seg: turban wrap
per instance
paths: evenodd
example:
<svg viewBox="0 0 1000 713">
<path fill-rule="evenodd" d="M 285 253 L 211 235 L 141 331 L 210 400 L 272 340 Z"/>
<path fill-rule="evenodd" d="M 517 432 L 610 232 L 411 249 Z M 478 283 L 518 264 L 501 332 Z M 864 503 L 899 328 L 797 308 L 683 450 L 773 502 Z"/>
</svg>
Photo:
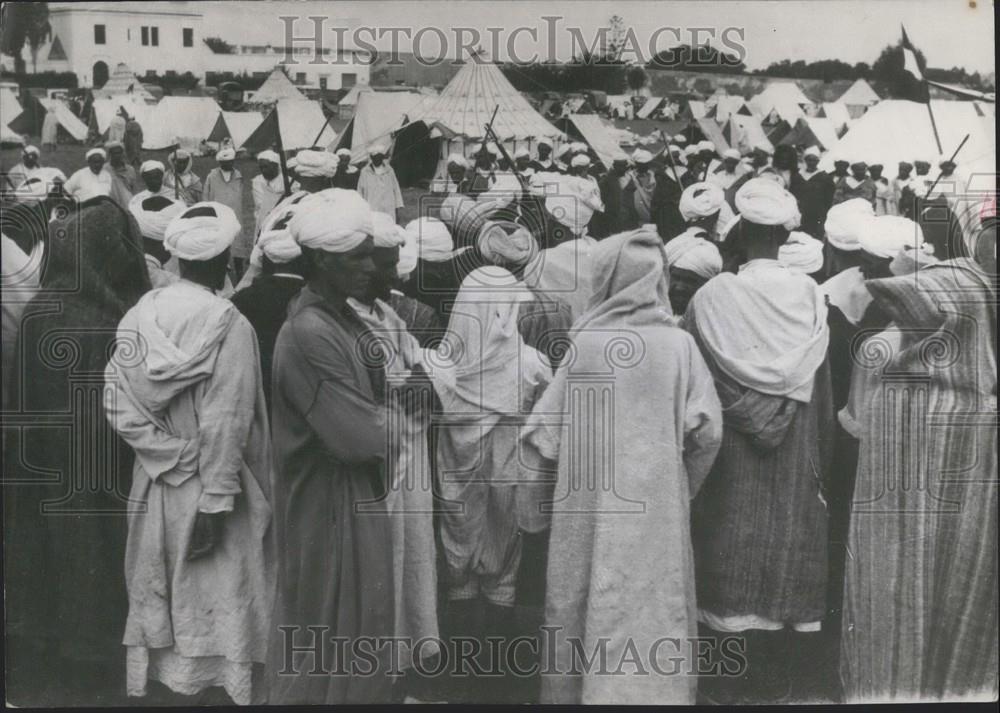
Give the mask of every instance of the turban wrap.
<svg viewBox="0 0 1000 713">
<path fill-rule="evenodd" d="M 25 154 L 31 154 L 36 156 L 40 156 L 40 151 L 36 146 L 32 145 L 28 145 L 23 148 L 22 153 Z"/>
<path fill-rule="evenodd" d="M 924 242 L 924 238 L 921 227 L 912 220 L 899 216 L 883 215 L 871 218 L 862 225 L 858 238 L 860 248 L 867 253 L 876 257 L 886 259 L 895 257 L 900 251 L 907 247 L 914 249 L 921 248 Z"/>
<path fill-rule="evenodd" d="M 753 224 L 772 226 L 781 226 L 787 230 L 792 230 L 800 224 L 801 219 L 796 199 L 784 187 L 773 181 L 761 178 L 748 180 L 737 192 L 735 198 L 735 206 L 742 219 Z"/>
<path fill-rule="evenodd" d="M 375 247 L 386 248 L 390 248 L 403 245 L 406 241 L 406 234 L 402 227 L 398 225 L 392 217 L 387 214 L 380 212 L 372 212 L 372 218 L 374 243 Z"/>
<path fill-rule="evenodd" d="M 811 274 L 819 271 L 823 266 L 824 262 L 822 241 L 816 239 L 803 232 L 797 231 L 792 231 L 787 240 L 779 249 L 778 261 L 783 265 L 791 270 L 805 274 Z"/>
<path fill-rule="evenodd" d="M 102 158 L 106 159 L 106 151 L 102 148 L 92 148 L 86 152 L 85 157 L 88 161 L 92 156 L 99 156 Z"/>
<path fill-rule="evenodd" d="M 581 153 L 573 157 L 571 164 L 574 167 L 588 166 L 591 162 L 589 156 L 583 153 Z"/>
<path fill-rule="evenodd" d="M 355 191 L 339 189 L 329 189 L 304 198 L 294 211 L 288 225 L 288 229 L 293 237 L 301 246 L 316 250 L 335 253 L 347 252 L 364 242 L 366 238 L 374 233 L 372 212 L 368 204 Z"/>
<path fill-rule="evenodd" d="M 165 196 L 159 195 L 145 197 L 140 193 L 133 197 L 128 204 L 128 209 L 136 220 L 142 236 L 154 240 L 163 241 L 168 227 L 173 219 L 187 210 L 186 204 L 182 201 L 175 201 Z"/>
<path fill-rule="evenodd" d="M 219 150 L 216 155 L 216 161 L 230 161 L 236 159 L 236 154 L 235 150 L 231 147 L 226 147 Z"/>
<path fill-rule="evenodd" d="M 181 259 L 192 261 L 207 261 L 223 253 L 241 231 L 241 227 L 232 209 L 223 204 L 215 202 L 198 202 L 171 220 L 166 229 L 164 237 L 164 247 L 172 254 Z M 215 215 L 197 215 L 198 212 L 210 209 Z"/>
<path fill-rule="evenodd" d="M 324 151 L 315 151 L 307 149 L 299 152 L 295 158 L 295 173 L 302 177 L 332 177 L 336 171 L 336 167 L 331 155 Z"/>
<path fill-rule="evenodd" d="M 845 251 L 855 251 L 860 249 L 859 238 L 864 225 L 874 217 L 874 211 L 870 202 L 862 198 L 855 198 L 832 206 L 828 211 L 824 226 L 824 231 L 830 246 Z"/>
<path fill-rule="evenodd" d="M 603 211 L 604 207 L 601 201 L 599 189 L 595 183 L 586 178 L 575 176 L 559 175 L 557 192 L 546 194 L 545 206 L 547 211 L 560 223 L 568 227 L 576 236 L 584 233 L 595 211 Z"/>
<path fill-rule="evenodd" d="M 538 247 L 532 234 L 524 227 L 509 221 L 489 221 L 481 229 L 477 242 L 478 249 L 483 258 L 490 263 L 506 267 L 515 267 L 526 264 L 538 253 Z"/>
<path fill-rule="evenodd" d="M 431 262 L 443 262 L 449 260 L 454 254 L 454 247 L 452 237 L 447 227 L 442 221 L 427 217 L 422 217 L 412 221 L 405 227 L 407 243 L 412 241 L 417 247 L 417 254 L 420 259 Z"/>
<path fill-rule="evenodd" d="M 162 162 L 154 160 L 147 160 L 140 165 L 140 174 L 156 171 L 165 172 L 165 167 Z"/>
<path fill-rule="evenodd" d="M 271 230 L 262 233 L 258 241 L 257 246 L 262 254 L 272 263 L 283 264 L 290 262 L 302 255 L 302 249 L 288 230 Z"/>
<path fill-rule="evenodd" d="M 638 165 L 650 163 L 653 159 L 652 154 L 648 150 L 642 149 L 636 149 L 632 155 L 633 162 Z"/>
<path fill-rule="evenodd" d="M 707 239 L 690 233 L 684 233 L 666 242 L 664 249 L 668 268 L 676 268 L 690 271 L 706 279 L 710 279 L 722 271 L 722 257 L 717 247 Z"/>
<path fill-rule="evenodd" d="M 678 207 L 682 217 L 685 221 L 712 216 L 720 211 L 725 199 L 724 191 L 715 184 L 704 182 L 698 182 L 687 187 L 683 192 L 680 198 Z"/>
<path fill-rule="evenodd" d="M 276 164 L 280 164 L 280 158 L 276 152 L 271 150 L 265 150 L 258 153 L 256 157 L 258 161 L 266 161 L 271 162 Z"/>
</svg>

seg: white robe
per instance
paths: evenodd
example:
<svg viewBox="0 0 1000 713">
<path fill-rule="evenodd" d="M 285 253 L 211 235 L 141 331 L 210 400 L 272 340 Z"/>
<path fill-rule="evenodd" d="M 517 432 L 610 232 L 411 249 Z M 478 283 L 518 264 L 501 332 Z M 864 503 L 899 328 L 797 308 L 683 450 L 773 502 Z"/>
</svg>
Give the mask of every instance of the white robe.
<svg viewBox="0 0 1000 713">
<path fill-rule="evenodd" d="M 111 174 L 103 170 L 95 175 L 89 166 L 78 170 L 71 175 L 64 185 L 66 193 L 81 202 L 103 195 L 111 196 L 112 180 Z"/>
</svg>

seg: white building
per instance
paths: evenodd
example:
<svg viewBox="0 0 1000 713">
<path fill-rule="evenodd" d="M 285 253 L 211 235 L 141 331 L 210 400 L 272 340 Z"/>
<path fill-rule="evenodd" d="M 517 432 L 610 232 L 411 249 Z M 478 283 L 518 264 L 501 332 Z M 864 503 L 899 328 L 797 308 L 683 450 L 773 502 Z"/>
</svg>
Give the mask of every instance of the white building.
<svg viewBox="0 0 1000 713">
<path fill-rule="evenodd" d="M 212 74 L 227 73 L 265 76 L 278 64 L 285 64 L 289 77 L 297 84 L 332 89 L 348 88 L 356 84 L 369 84 L 368 54 L 358 50 L 326 48 L 324 64 L 311 64 L 315 49 L 307 42 L 298 42 L 289 58 L 280 47 L 239 45 L 237 40 L 225 37 L 225 28 L 211 31 L 234 45 L 233 54 L 216 54 L 205 43 L 203 15 L 197 2 L 154 2 L 49 2 L 49 20 L 52 30 L 51 38 L 38 49 L 35 64 L 36 71 L 75 72 L 82 87 L 101 86 L 119 62 L 125 62 L 140 79 L 147 74 L 165 75 L 191 73 L 203 81 Z M 25 46 L 22 55 L 29 72 L 33 68 L 29 49 Z M 232 12 L 239 13 L 239 3 L 231 3 Z"/>
</svg>

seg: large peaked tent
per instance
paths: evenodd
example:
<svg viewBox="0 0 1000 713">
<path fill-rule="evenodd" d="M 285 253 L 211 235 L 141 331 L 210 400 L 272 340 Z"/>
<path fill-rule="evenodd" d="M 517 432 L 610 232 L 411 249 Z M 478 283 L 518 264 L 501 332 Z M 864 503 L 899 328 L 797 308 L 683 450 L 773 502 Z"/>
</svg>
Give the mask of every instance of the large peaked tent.
<svg viewBox="0 0 1000 713">
<path fill-rule="evenodd" d="M 141 82 L 125 63 L 119 63 L 111 76 L 103 87 L 92 89 L 93 98 L 110 98 L 122 95 L 132 95 L 147 103 L 153 103 L 157 100 L 142 84 Z"/>
<path fill-rule="evenodd" d="M 417 114 L 423 104 L 433 100 L 434 96 L 428 96 L 415 92 L 386 92 L 366 91 L 358 96 L 354 115 L 337 140 L 337 148 L 350 148 L 352 152 L 352 162 L 360 162 L 366 159 L 369 147 L 377 141 L 391 142 L 392 134 L 409 121 L 411 116 Z"/>
<path fill-rule="evenodd" d="M 178 143 L 185 150 L 196 152 L 212 131 L 222 110 L 213 98 L 205 97 L 166 96 L 156 105 L 148 109 L 145 118 L 136 117 L 143 130 L 143 148 L 151 150 L 165 149 Z"/>
<path fill-rule="evenodd" d="M 830 119 L 814 117 L 803 117 L 798 120 L 788 133 L 784 135 L 778 143 L 782 145 L 788 145 L 806 148 L 814 146 L 823 151 L 829 150 L 837 143 L 838 139 L 834 125 Z"/>
<path fill-rule="evenodd" d="M 864 79 L 859 78 L 850 86 L 838 100 L 841 103 L 847 106 L 869 106 L 878 103 L 881 99 L 871 86 Z"/>
<path fill-rule="evenodd" d="M 217 119 L 214 127 L 208 137 L 207 141 L 220 143 L 226 139 L 231 140 L 234 147 L 241 147 L 263 121 L 263 115 L 258 111 L 235 112 L 228 112 L 222 111 Z"/>
<path fill-rule="evenodd" d="M 327 147 L 333 143 L 337 137 L 336 131 L 329 125 L 319 102 L 308 100 L 291 100 L 277 101 L 275 108 L 278 113 L 269 112 L 249 137 L 241 144 L 236 144 L 237 148 L 242 148 L 253 154 L 277 147 L 277 135 L 274 124 L 276 119 L 280 127 L 282 150 L 289 151 L 310 148 L 317 146 Z"/>
<path fill-rule="evenodd" d="M 82 142 L 86 141 L 88 134 L 88 126 L 83 122 L 72 112 L 67 104 L 60 100 L 40 97 L 38 100 L 46 110 L 53 108 L 60 127 L 73 139 L 78 142 Z"/>
<path fill-rule="evenodd" d="M 275 67 L 259 88 L 251 95 L 250 104 L 274 104 L 283 100 L 297 100 L 304 101 L 308 98 L 298 90 L 280 67 Z"/>
<path fill-rule="evenodd" d="M 829 119 L 837 132 L 838 136 L 842 136 L 847 130 L 852 120 L 849 110 L 845 105 L 839 102 L 828 102 L 821 105 L 820 116 Z"/>
</svg>

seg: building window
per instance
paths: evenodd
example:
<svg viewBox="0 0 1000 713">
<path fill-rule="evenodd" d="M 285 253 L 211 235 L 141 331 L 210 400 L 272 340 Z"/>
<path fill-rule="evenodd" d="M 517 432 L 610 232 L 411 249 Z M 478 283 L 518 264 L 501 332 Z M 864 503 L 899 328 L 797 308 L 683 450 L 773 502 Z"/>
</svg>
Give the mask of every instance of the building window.
<svg viewBox="0 0 1000 713">
<path fill-rule="evenodd" d="M 151 46 L 159 46 L 158 35 L 158 27 L 151 27 Z"/>
<path fill-rule="evenodd" d="M 328 85 L 328 75 L 320 75 L 318 79 L 319 85 L 322 90 L 326 90 Z"/>
<path fill-rule="evenodd" d="M 303 72 L 297 72 L 296 75 L 296 80 L 295 80 L 297 84 L 306 84 L 306 74 Z"/>
<path fill-rule="evenodd" d="M 350 88 L 354 86 L 357 82 L 357 75 L 354 73 L 344 73 L 342 76 L 342 88 Z"/>
<path fill-rule="evenodd" d="M 176 70 L 166 70 L 164 74 L 168 77 L 175 77 L 178 75 L 177 74 Z"/>
<path fill-rule="evenodd" d="M 183 47 L 193 47 L 194 43 L 194 39 L 193 28 L 183 28 L 182 32 L 183 34 Z"/>
<path fill-rule="evenodd" d="M 156 71 L 152 69 L 149 69 L 145 70 L 145 76 L 149 78 L 155 78 L 156 76 Z"/>
<path fill-rule="evenodd" d="M 94 40 L 95 44 L 100 45 L 106 44 L 106 29 L 105 25 L 101 24 L 94 24 Z"/>
<path fill-rule="evenodd" d="M 143 26 L 139 29 L 141 29 L 141 46 L 148 46 L 149 42 L 149 29 L 147 26 Z"/>
</svg>

